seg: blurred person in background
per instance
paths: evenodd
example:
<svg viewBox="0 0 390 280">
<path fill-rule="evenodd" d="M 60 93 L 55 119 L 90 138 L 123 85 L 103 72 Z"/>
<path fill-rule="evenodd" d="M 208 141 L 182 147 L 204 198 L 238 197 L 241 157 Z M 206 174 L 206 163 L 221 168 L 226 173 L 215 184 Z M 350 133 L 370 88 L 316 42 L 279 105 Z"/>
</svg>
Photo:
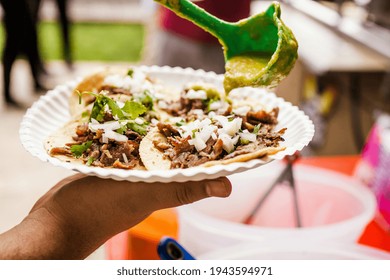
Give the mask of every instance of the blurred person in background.
<svg viewBox="0 0 390 280">
<path fill-rule="evenodd" d="M 3 52 L 2 60 L 3 66 L 4 96 L 7 105 L 20 106 L 11 95 L 10 89 L 12 68 L 17 58 L 23 56 L 28 60 L 32 75 L 36 92 L 46 91 L 45 81 L 48 81 L 49 76 L 42 59 L 39 48 L 38 35 L 37 26 L 39 22 L 39 12 L 42 0 L 0 0 L 1 5 L 3 9 L 3 22 L 5 27 L 6 37 Z M 70 20 L 68 16 L 68 0 L 55 0 L 58 10 L 58 17 L 61 28 L 63 45 L 63 57 L 69 68 L 72 68 L 72 59 L 70 35 Z"/>
<path fill-rule="evenodd" d="M 69 4 L 69 0 L 53 0 L 57 7 L 57 15 L 61 30 L 62 42 L 62 48 L 63 58 L 67 64 L 69 68 L 72 68 L 73 61 L 72 57 L 71 38 L 70 34 L 71 22 L 68 11 Z M 37 4 L 35 5 L 33 13 L 34 13 L 35 21 L 38 22 L 39 20 L 39 10 L 41 6 L 42 0 L 36 0 Z"/>
<path fill-rule="evenodd" d="M 157 9 L 158 17 L 158 30 L 153 41 L 151 60 L 152 64 L 173 66 L 187 67 L 220 73 L 224 73 L 225 69 L 225 62 L 222 47 L 215 37 L 189 21 L 178 16 L 173 12 L 166 8 L 158 5 Z M 250 8 L 251 0 L 196 0 L 196 4 L 210 13 L 219 18 L 229 22 L 234 22 L 250 16 Z"/>
<path fill-rule="evenodd" d="M 25 56 L 29 63 L 34 82 L 35 90 L 46 90 L 42 83 L 42 78 L 46 73 L 41 56 L 39 52 L 38 43 L 36 18 L 34 15 L 34 11 L 39 4 L 37 0 L 0 0 L 0 3 L 3 9 L 3 21 L 6 35 L 2 58 L 3 68 L 3 88 L 5 100 L 7 105 L 19 106 L 16 101 L 12 98 L 10 90 L 11 74 L 14 63 L 19 56 Z"/>
</svg>

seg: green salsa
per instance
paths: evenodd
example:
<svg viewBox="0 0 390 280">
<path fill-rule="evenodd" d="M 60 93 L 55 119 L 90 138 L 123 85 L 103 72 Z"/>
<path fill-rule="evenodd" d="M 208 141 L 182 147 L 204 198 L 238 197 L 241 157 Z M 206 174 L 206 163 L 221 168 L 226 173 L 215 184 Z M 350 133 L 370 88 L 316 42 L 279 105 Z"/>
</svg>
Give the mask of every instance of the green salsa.
<svg viewBox="0 0 390 280">
<path fill-rule="evenodd" d="M 297 50 L 298 44 L 293 33 L 283 22 L 280 18 L 281 14 L 280 5 L 277 1 L 273 1 L 266 11 L 234 23 L 223 21 L 207 12 L 203 9 L 192 3 L 188 0 L 155 0 L 173 11 L 179 16 L 191 21 L 218 38 L 223 47 L 226 63 L 225 68 L 224 83 L 225 93 L 228 94 L 232 89 L 245 86 L 258 87 L 265 87 L 272 88 L 277 86 L 281 80 L 285 78 L 293 67 L 298 56 Z"/>
<path fill-rule="evenodd" d="M 230 92 L 234 88 L 246 86 L 250 86 L 254 84 L 258 76 L 263 75 L 266 71 L 266 67 L 272 55 L 273 54 L 255 53 L 249 53 L 243 55 L 235 56 L 231 58 L 227 61 L 225 66 L 226 72 L 224 78 L 224 87 L 226 93 Z"/>
<path fill-rule="evenodd" d="M 159 2 L 161 4 L 165 6 L 168 6 L 174 9 L 178 10 L 180 9 L 180 5 L 179 0 L 154 0 L 155 2 Z"/>
</svg>

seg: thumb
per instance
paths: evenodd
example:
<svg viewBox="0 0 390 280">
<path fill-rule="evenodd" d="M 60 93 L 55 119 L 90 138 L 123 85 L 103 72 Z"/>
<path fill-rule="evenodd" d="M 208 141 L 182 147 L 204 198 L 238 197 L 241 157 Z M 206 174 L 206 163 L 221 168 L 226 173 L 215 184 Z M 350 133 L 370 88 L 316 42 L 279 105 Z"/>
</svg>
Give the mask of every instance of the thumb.
<svg viewBox="0 0 390 280">
<path fill-rule="evenodd" d="M 195 181 L 180 183 L 176 183 L 160 184 L 161 188 L 157 188 L 155 194 L 155 200 L 153 204 L 156 208 L 154 210 L 179 206 L 192 203 L 199 200 L 210 197 L 228 197 L 232 191 L 232 187 L 230 181 L 225 177 L 221 178 L 201 181 Z"/>
</svg>

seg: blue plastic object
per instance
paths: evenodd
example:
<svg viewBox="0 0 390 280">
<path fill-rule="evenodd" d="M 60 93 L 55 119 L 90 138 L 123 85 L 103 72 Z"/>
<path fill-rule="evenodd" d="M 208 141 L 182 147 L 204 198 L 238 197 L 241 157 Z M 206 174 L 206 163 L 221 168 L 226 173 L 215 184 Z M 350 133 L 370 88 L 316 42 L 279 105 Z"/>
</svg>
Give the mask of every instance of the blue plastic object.
<svg viewBox="0 0 390 280">
<path fill-rule="evenodd" d="M 170 237 L 163 237 L 160 241 L 157 250 L 160 259 L 165 260 L 195 260 L 195 258 L 181 245 L 174 239 Z"/>
</svg>

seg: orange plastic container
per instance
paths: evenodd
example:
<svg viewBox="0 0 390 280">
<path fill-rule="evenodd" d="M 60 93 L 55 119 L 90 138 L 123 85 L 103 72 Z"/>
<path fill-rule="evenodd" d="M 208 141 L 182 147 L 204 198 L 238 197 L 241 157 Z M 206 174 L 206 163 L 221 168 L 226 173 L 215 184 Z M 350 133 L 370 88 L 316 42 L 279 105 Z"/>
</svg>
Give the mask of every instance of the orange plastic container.
<svg viewBox="0 0 390 280">
<path fill-rule="evenodd" d="M 163 236 L 169 236 L 176 239 L 177 238 L 178 226 L 176 210 L 173 208 L 156 211 L 153 213 L 146 219 L 134 227 L 111 238 L 106 244 L 106 253 L 107 259 L 117 260 L 121 259 L 136 260 L 155 260 L 159 259 L 157 252 L 157 247 L 160 240 Z"/>
</svg>

